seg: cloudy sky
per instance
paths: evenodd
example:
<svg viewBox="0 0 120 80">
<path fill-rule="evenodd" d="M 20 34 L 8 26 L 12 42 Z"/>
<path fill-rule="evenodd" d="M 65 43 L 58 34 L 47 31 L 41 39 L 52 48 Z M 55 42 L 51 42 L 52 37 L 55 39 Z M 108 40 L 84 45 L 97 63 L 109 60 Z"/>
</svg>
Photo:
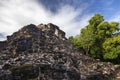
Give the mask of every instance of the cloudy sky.
<svg viewBox="0 0 120 80">
<path fill-rule="evenodd" d="M 0 0 L 0 40 L 2 40 L 6 39 L 6 36 L 9 35 L 18 30 L 22 27 L 24 26 L 32 23 L 37 25 L 41 23 L 47 24 L 48 23 L 52 23 L 58 25 L 60 28 L 61 29 L 65 31 L 67 37 L 72 35 L 73 36 L 79 34 L 81 28 L 82 28 L 88 24 L 88 21 L 92 15 L 93 16 L 95 13 L 99 13 L 104 16 L 105 19 L 109 21 L 120 21 L 120 0 Z"/>
</svg>

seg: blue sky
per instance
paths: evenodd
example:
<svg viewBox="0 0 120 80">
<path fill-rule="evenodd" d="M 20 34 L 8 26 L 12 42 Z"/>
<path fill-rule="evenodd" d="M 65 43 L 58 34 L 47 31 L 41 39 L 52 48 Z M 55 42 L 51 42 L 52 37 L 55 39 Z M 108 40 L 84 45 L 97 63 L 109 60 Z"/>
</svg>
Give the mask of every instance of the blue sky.
<svg viewBox="0 0 120 80">
<path fill-rule="evenodd" d="M 13 32 L 17 31 L 22 27 L 24 26 L 32 23 L 37 25 L 41 23 L 45 24 L 50 23 L 52 23 L 58 25 L 60 28 L 61 29 L 66 32 L 66 36 L 74 36 L 80 33 L 80 29 L 84 27 L 88 24 L 88 20 L 95 14 L 98 13 L 104 16 L 105 20 L 110 21 L 108 22 L 115 21 L 120 21 L 120 0 L 0 0 L 0 29 L 0 40 L 5 40 L 7 35 L 11 35 Z"/>
<path fill-rule="evenodd" d="M 39 0 L 46 8 L 51 10 L 53 12 L 57 12 L 58 8 L 58 5 L 60 8 L 61 4 L 70 5 L 76 9 L 83 8 L 84 8 L 83 14 L 92 14 L 99 13 L 104 16 L 104 18 L 108 20 L 116 15 L 118 15 L 120 11 L 120 0 L 50 0 L 52 1 L 48 0 Z"/>
</svg>

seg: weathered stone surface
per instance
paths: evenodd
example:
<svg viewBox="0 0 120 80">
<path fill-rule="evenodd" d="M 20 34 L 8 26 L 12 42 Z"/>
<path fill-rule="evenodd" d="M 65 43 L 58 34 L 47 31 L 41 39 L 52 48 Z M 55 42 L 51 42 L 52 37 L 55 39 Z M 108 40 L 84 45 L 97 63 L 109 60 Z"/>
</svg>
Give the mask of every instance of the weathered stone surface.
<svg viewBox="0 0 120 80">
<path fill-rule="evenodd" d="M 0 47 L 0 80 L 116 80 L 116 77 L 119 78 L 120 68 L 119 66 L 114 66 L 113 64 L 109 63 L 101 62 L 97 60 L 95 60 L 87 56 L 86 56 L 73 48 L 72 44 L 66 39 L 65 34 L 62 30 L 58 29 L 60 28 L 55 25 L 50 23 L 48 24 L 41 24 L 37 26 L 32 24 L 26 26 L 21 29 L 17 32 L 13 33 L 13 35 L 7 37 L 7 40 L 3 42 L 0 42 L 0 46 L 2 45 L 5 47 Z"/>
</svg>

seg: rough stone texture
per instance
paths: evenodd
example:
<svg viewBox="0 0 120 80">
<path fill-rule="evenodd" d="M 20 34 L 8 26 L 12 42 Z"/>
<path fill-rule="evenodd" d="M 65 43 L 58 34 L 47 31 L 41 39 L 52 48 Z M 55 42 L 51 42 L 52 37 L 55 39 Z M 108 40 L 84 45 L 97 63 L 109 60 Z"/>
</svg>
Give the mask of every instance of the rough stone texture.
<svg viewBox="0 0 120 80">
<path fill-rule="evenodd" d="M 55 25 L 50 23 L 46 25 L 45 24 L 41 24 L 37 26 L 32 24 L 26 26 L 21 29 L 17 32 L 13 33 L 13 35 L 7 37 L 7 40 L 3 42 L 0 42 L 0 80 L 118 80 L 115 78 L 119 78 L 120 70 L 120 69 L 119 65 L 115 66 L 114 65 L 110 63 L 100 62 L 99 60 L 95 60 L 87 56 L 86 56 L 75 49 L 73 47 L 71 43 L 66 39 L 65 34 L 62 30 L 58 29 L 60 28 Z"/>
</svg>

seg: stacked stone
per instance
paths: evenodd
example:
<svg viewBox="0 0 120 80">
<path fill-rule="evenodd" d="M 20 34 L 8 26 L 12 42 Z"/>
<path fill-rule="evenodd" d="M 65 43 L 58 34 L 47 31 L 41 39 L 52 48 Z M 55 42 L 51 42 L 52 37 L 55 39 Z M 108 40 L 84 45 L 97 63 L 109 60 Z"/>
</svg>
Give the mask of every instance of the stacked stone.
<svg viewBox="0 0 120 80">
<path fill-rule="evenodd" d="M 8 36 L 6 41 L 0 43 L 0 47 L 2 45 L 4 46 L 0 48 L 1 53 L 0 54 L 0 80 L 114 80 L 116 76 L 116 75 L 119 71 L 119 66 L 116 67 L 114 66 L 110 63 L 104 63 L 97 60 L 95 60 L 81 53 L 75 49 L 74 49 L 72 44 L 66 39 L 65 34 L 62 30 L 58 29 L 60 28 L 55 25 L 50 23 L 48 24 L 41 24 L 37 26 L 32 24 L 26 26 L 21 29 L 17 32 L 13 33 L 13 35 L 9 36 Z M 118 72 L 115 71 L 117 70 Z"/>
</svg>

